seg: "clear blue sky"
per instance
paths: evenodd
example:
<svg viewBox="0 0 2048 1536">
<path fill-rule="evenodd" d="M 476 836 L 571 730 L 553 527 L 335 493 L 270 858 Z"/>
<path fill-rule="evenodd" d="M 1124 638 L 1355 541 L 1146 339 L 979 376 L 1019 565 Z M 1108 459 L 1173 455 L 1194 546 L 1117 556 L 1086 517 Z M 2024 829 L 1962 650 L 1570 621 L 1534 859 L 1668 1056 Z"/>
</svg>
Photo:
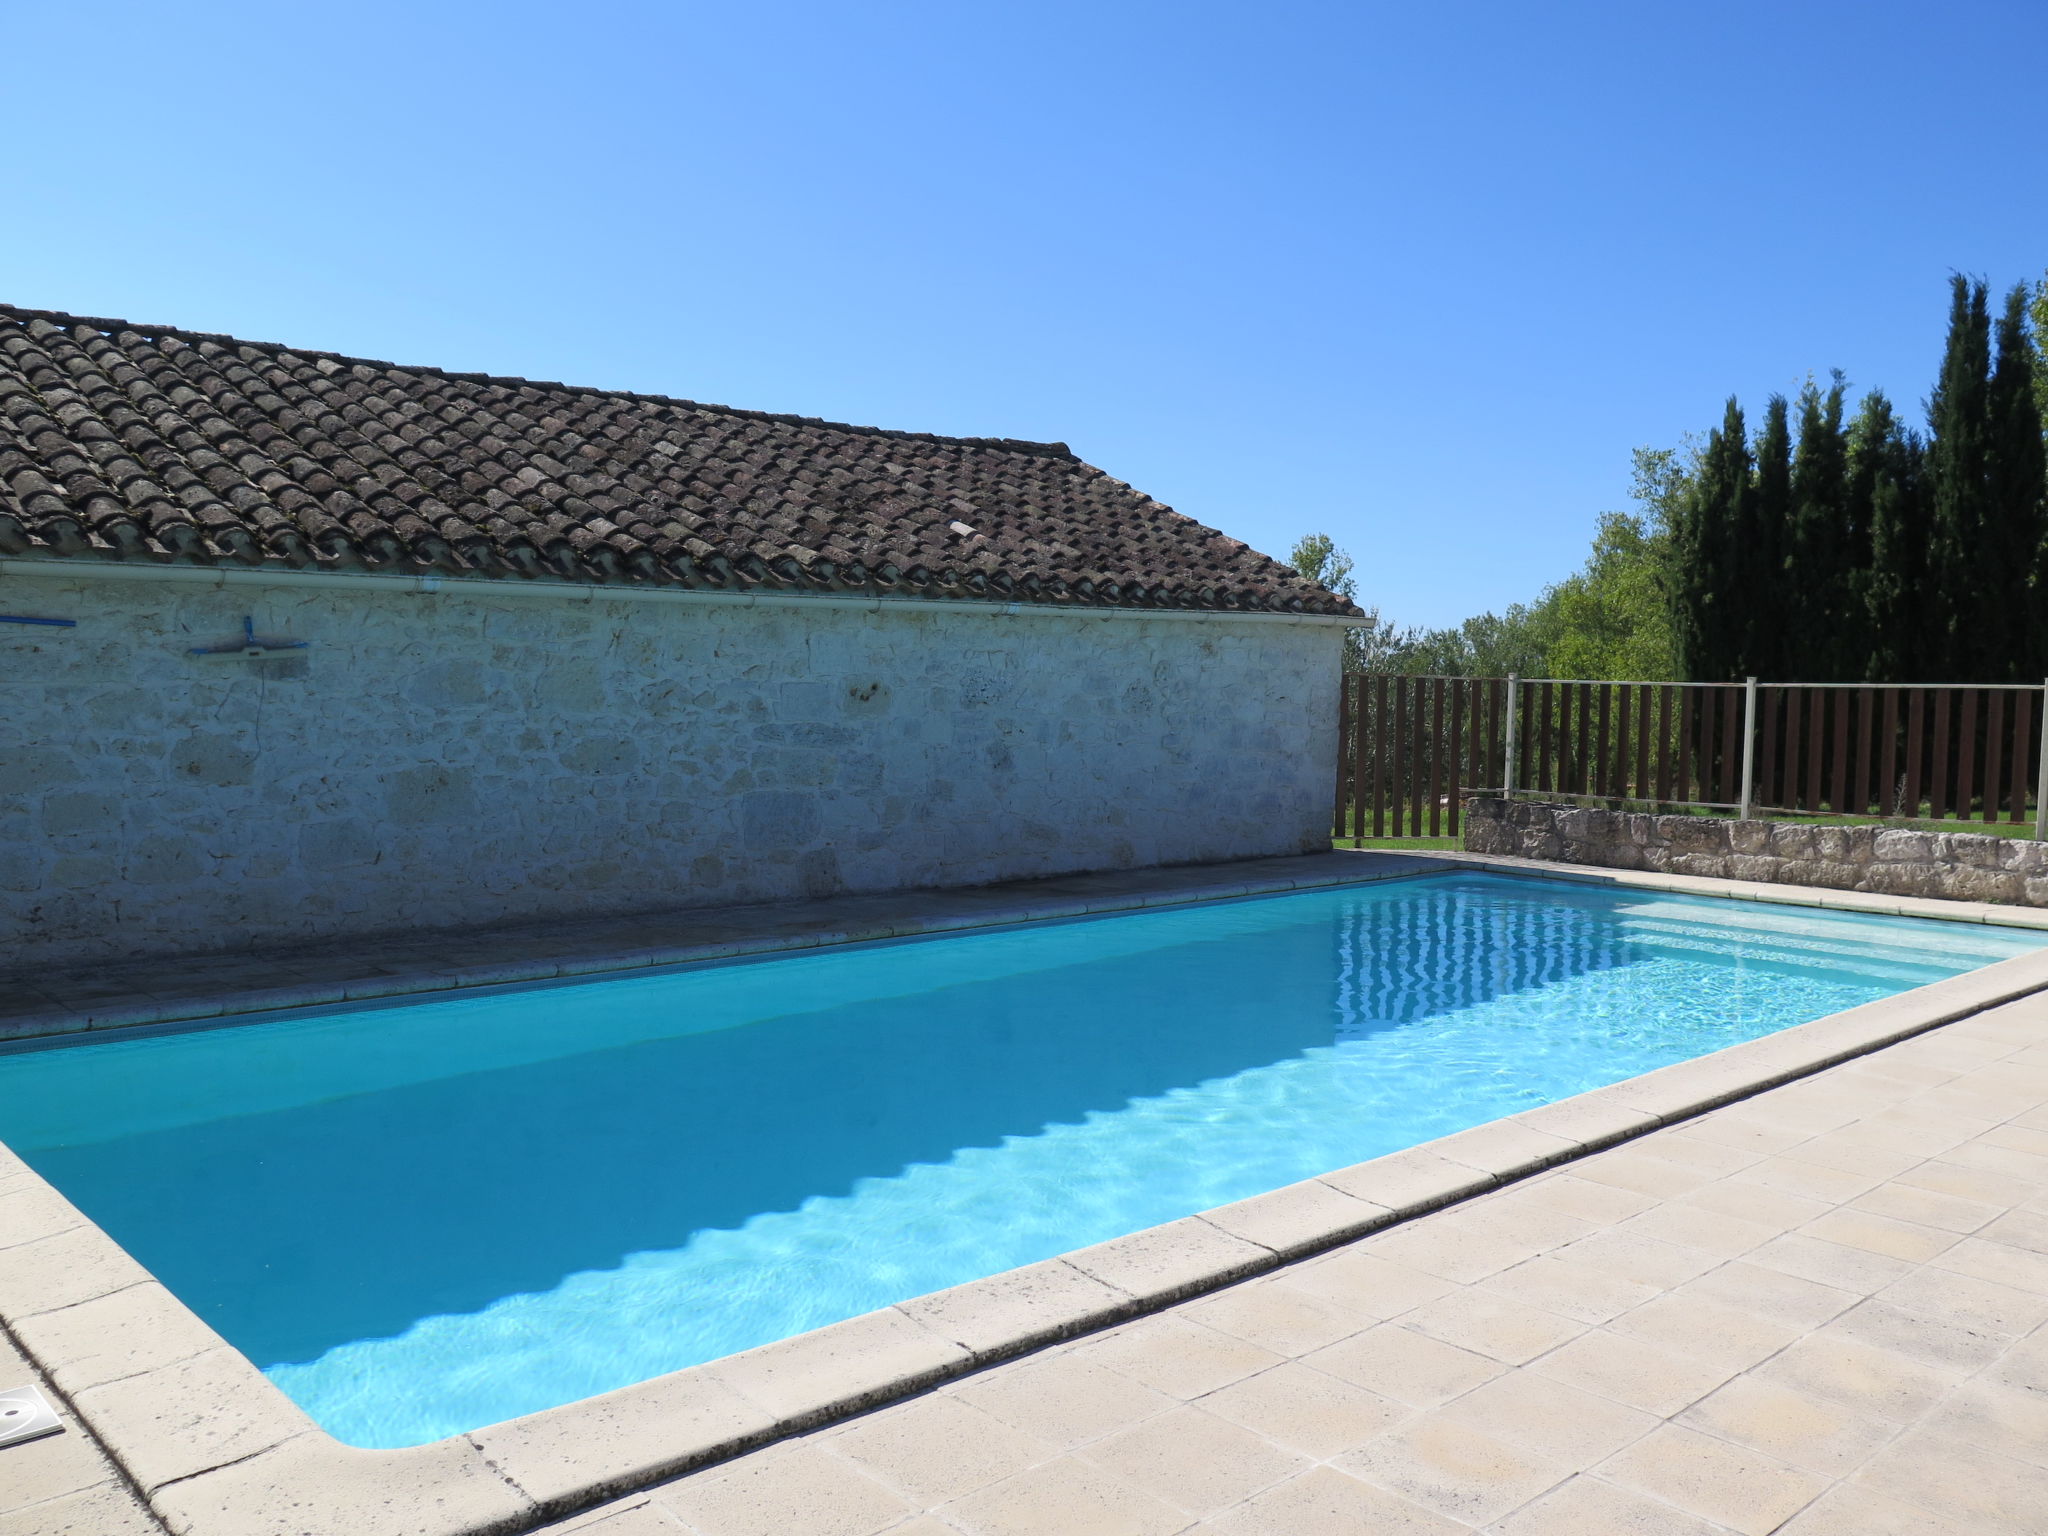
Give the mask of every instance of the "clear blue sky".
<svg viewBox="0 0 2048 1536">
<path fill-rule="evenodd" d="M 1935 368 L 1951 268 L 2010 284 L 2048 268 L 2042 5 L 2017 3 L 1302 3 L 672 4 L 23 5 L 7 6 L 0 299 L 380 357 L 617 387 L 913 429 L 1057 440 L 1189 514 L 1282 556 L 1301 532 L 1326 529 L 1359 556 L 1362 596 L 1401 620 L 1445 623 L 1531 594 L 1580 563 L 1598 510 L 1624 505 L 1629 449 L 1711 424 L 1731 390 L 1752 402 L 1833 366 L 1917 409 Z"/>
</svg>

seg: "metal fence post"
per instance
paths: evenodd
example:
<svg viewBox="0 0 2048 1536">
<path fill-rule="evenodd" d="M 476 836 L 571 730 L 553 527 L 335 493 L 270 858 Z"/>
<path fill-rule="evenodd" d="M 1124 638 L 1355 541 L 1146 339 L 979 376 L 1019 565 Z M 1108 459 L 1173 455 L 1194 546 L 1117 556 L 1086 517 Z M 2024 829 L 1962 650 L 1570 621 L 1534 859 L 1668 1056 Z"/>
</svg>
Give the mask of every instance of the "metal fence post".
<svg viewBox="0 0 2048 1536">
<path fill-rule="evenodd" d="M 1507 676 L 1506 719 L 1502 798 L 1510 801 L 1516 789 L 1515 776 L 1518 747 L 1518 714 L 1519 680 L 1517 674 L 1511 671 Z M 2048 755 L 2044 755 L 2044 770 L 2048 770 Z M 2048 727 L 2048 718 L 2044 718 L 2044 727 Z M 2048 714 L 2048 708 L 2044 708 L 2044 714 Z"/>
<path fill-rule="evenodd" d="M 2048 680 L 2044 680 L 2040 745 L 2040 761 L 2037 774 L 2035 835 L 2037 839 L 2048 839 Z"/>
<path fill-rule="evenodd" d="M 1749 675 L 1745 682 L 1744 707 L 1744 737 L 1742 761 L 1739 818 L 1746 820 L 1751 818 L 1753 809 L 1754 767 L 1756 728 L 1757 678 Z"/>
</svg>

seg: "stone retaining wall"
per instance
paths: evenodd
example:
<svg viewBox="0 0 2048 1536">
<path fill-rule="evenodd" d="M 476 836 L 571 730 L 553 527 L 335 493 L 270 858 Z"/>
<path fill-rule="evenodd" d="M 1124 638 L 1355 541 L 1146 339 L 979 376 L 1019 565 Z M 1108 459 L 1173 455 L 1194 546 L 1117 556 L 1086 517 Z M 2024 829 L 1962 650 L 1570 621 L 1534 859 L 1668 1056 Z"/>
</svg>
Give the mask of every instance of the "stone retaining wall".
<svg viewBox="0 0 2048 1536">
<path fill-rule="evenodd" d="M 1870 826 L 1835 827 L 1699 816 L 1641 814 L 1492 798 L 1467 801 L 1464 837 L 1466 851 L 1697 876 L 1816 886 L 1876 893 L 2048 907 L 2048 844 L 2029 840 Z"/>
</svg>

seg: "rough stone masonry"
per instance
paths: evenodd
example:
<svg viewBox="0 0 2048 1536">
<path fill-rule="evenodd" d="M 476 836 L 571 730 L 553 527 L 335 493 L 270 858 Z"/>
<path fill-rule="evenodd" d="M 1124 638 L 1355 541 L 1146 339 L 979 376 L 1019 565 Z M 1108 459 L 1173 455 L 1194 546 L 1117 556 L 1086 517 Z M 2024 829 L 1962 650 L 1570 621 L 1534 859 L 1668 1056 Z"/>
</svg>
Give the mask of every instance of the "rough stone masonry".
<svg viewBox="0 0 2048 1536">
<path fill-rule="evenodd" d="M 196 952 L 347 935 L 993 881 L 1031 875 L 1229 859 L 1327 848 L 1340 629 L 1218 614 L 1178 619 L 1103 612 L 1013 615 L 959 604 L 856 609 L 496 596 L 485 586 L 430 594 L 273 587 L 217 589 L 37 576 L 0 582 L 0 611 L 76 619 L 75 629 L 1 625 L 0 940 L 16 963 Z M 238 638 L 247 615 L 258 636 L 307 643 L 254 658 L 191 652 Z"/>
<path fill-rule="evenodd" d="M 1550 803 L 1481 798 L 1466 802 L 1465 846 L 1468 851 L 1699 876 L 1815 886 L 1867 892 L 2048 907 L 2048 845 L 2032 840 L 1871 826 L 1832 827 L 1714 817 L 1628 813 Z"/>
</svg>

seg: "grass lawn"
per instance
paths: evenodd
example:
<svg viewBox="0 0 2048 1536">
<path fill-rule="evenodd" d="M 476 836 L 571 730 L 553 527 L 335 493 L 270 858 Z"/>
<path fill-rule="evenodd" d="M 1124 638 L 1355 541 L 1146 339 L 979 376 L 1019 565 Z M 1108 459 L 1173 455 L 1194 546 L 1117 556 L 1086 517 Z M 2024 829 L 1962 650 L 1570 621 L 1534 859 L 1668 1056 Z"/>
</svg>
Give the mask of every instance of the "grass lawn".
<svg viewBox="0 0 2048 1536">
<path fill-rule="evenodd" d="M 1436 849 L 1458 850 L 1462 848 L 1462 837 L 1432 836 L 1397 838 L 1367 838 L 1356 844 L 1349 838 L 1332 838 L 1332 848 L 1349 849 L 1355 847 L 1396 850 L 1421 851 Z"/>
</svg>

